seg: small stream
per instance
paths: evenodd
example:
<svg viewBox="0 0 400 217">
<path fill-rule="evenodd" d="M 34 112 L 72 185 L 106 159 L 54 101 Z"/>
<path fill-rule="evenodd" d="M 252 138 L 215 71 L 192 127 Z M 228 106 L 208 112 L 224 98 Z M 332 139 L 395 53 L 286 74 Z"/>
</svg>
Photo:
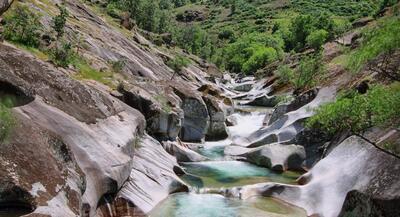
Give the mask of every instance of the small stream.
<svg viewBox="0 0 400 217">
<path fill-rule="evenodd" d="M 306 216 L 304 211 L 298 208 L 289 205 L 274 199 L 268 198 L 254 197 L 245 201 L 237 199 L 229 199 L 224 197 L 224 196 L 212 194 L 179 193 L 172 195 L 150 213 L 150 216 L 155 217 L 279 217 L 283 216 L 292 217 L 302 217 Z"/>
<path fill-rule="evenodd" d="M 212 192 L 221 192 L 222 189 L 260 183 L 271 182 L 290 184 L 296 184 L 296 180 L 301 174 L 297 172 L 292 172 L 276 173 L 271 170 L 245 162 L 235 160 L 225 156 L 224 151 L 225 147 L 231 145 L 231 139 L 237 136 L 246 136 L 258 130 L 262 127 L 264 118 L 267 113 L 272 112 L 271 108 L 244 106 L 240 106 L 233 115 L 236 125 L 228 127 L 230 138 L 222 141 L 214 142 L 207 142 L 200 144 L 196 151 L 204 156 L 208 157 L 210 161 L 187 163 L 180 164 L 185 170 L 187 174 L 180 178 L 190 186 L 191 191 L 188 193 L 177 193 L 171 195 L 148 214 L 152 217 L 273 217 L 284 216 L 303 217 L 307 216 L 304 210 L 281 201 L 272 198 L 260 197 L 255 197 L 245 200 L 233 198 L 228 198 L 218 194 L 212 194 Z"/>
</svg>

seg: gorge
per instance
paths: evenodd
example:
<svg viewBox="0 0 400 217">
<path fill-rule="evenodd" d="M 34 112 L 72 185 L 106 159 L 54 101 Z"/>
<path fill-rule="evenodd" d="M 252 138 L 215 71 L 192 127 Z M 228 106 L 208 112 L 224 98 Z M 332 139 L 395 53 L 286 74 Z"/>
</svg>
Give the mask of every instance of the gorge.
<svg viewBox="0 0 400 217">
<path fill-rule="evenodd" d="M 246 72 L 248 63 L 244 63 L 239 74 L 227 64 L 224 71 L 199 54 L 165 42 L 167 35 L 144 30 L 143 24 L 121 15 L 116 18 L 104 13 L 111 1 L 49 0 L 0 1 L 0 14 L 6 21 L 0 21 L 0 38 L 6 37 L 0 44 L 0 217 L 24 216 L 29 217 L 95 217 L 208 217 L 319 216 L 323 217 L 350 216 L 400 216 L 400 140 L 398 107 L 400 100 L 399 81 L 369 66 L 377 60 L 377 68 L 393 69 L 394 78 L 399 67 L 400 36 L 396 32 L 400 25 L 397 1 L 384 9 L 375 22 L 362 17 L 338 37 L 324 41 L 321 48 L 308 45 L 298 51 L 283 52 L 282 56 L 251 73 Z M 390 43 L 390 53 L 380 52 L 356 73 L 343 65 L 343 61 L 359 54 L 368 45 L 375 36 L 380 44 Z M 19 13 L 31 16 L 32 11 L 39 13 L 36 21 L 29 20 L 29 26 L 41 25 L 41 33 L 34 45 L 7 35 L 10 31 L 15 35 L 22 22 L 10 27 Z M 185 10 L 180 20 L 187 22 L 207 22 L 211 15 Z M 268 6 L 280 11 L 288 1 L 268 1 Z M 306 68 L 322 73 L 303 78 Z M 390 31 L 391 37 L 379 38 L 381 29 Z M 240 42 L 237 38 L 225 50 L 233 49 Z M 253 36 L 242 36 L 243 40 L 260 40 Z M 190 7 L 203 8 L 203 2 L 197 2 Z M 62 23 L 65 18 L 62 31 L 55 27 L 55 23 Z M 363 33 L 370 29 L 379 35 Z M 215 44 L 215 49 L 222 49 L 220 44 Z M 69 61 L 64 66 L 60 59 Z M 249 62 L 259 57 L 249 57 Z M 262 59 L 272 59 L 264 55 Z"/>
</svg>

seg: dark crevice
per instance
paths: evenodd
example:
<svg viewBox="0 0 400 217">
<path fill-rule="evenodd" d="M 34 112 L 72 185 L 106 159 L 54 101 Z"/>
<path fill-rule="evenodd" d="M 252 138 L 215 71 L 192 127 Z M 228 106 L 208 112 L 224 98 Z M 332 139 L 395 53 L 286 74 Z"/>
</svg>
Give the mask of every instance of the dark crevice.
<svg viewBox="0 0 400 217">
<path fill-rule="evenodd" d="M 22 106 L 28 104 L 34 100 L 34 97 L 27 94 L 24 91 L 8 82 L 2 81 L 0 81 L 0 103 L 3 103 L 10 107 L 15 107 Z"/>
<path fill-rule="evenodd" d="M 0 193 L 0 216 L 21 216 L 33 212 L 35 209 L 34 201 L 30 193 L 23 189 L 9 182 L 4 183 L 0 183 L 0 186 L 2 186 L 2 190 Z"/>
</svg>

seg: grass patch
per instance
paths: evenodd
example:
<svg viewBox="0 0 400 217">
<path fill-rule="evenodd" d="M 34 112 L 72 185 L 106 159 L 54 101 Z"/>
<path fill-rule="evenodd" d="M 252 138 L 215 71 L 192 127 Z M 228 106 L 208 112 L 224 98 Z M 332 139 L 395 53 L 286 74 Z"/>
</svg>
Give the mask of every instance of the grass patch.
<svg viewBox="0 0 400 217">
<path fill-rule="evenodd" d="M 5 100 L 0 100 L 0 142 L 3 142 L 7 140 L 15 124 L 15 120 L 12 114 L 10 107 L 12 107 L 12 100 L 8 99 L 3 99 Z"/>
<path fill-rule="evenodd" d="M 154 95 L 154 99 L 159 102 L 162 108 L 166 113 L 170 113 L 172 111 L 172 107 L 169 104 L 169 102 L 166 97 L 160 94 L 159 94 L 155 96 Z"/>
<path fill-rule="evenodd" d="M 383 54 L 392 51 L 392 50 L 400 48 L 400 17 L 392 17 L 390 18 L 386 18 L 382 20 L 378 23 L 376 27 L 367 30 L 363 32 L 365 38 L 361 46 L 361 47 L 350 53 L 350 57 L 347 64 L 348 69 L 353 72 L 358 72 L 362 69 L 364 65 L 371 61 L 381 54 Z"/>
<path fill-rule="evenodd" d="M 77 57 L 75 56 L 72 60 L 71 64 L 75 67 L 78 72 L 74 77 L 79 80 L 87 79 L 92 80 L 94 80 L 104 84 L 112 88 L 116 88 L 113 85 L 112 81 L 113 77 L 113 73 L 108 71 L 104 72 L 99 71 L 90 66 L 90 64 L 85 60 L 81 57 Z"/>
<path fill-rule="evenodd" d="M 49 59 L 49 55 L 42 51 L 37 48 L 36 48 L 29 46 L 18 43 L 12 42 L 11 40 L 10 44 L 11 43 L 18 48 L 22 50 L 24 50 L 30 53 L 39 59 L 43 61 L 48 61 Z"/>
</svg>

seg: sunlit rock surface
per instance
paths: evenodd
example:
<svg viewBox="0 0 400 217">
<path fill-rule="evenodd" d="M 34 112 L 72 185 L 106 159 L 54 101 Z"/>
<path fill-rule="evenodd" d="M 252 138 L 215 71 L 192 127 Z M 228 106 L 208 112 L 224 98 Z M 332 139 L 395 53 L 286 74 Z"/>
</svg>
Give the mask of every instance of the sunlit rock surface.
<svg viewBox="0 0 400 217">
<path fill-rule="evenodd" d="M 14 153 L 13 158 L 2 159 L 2 164 L 6 170 L 0 180 L 11 188 L 1 189 L 0 195 L 18 189 L 25 193 L 18 197 L 18 204 L 29 206 L 37 213 L 53 216 L 94 216 L 99 203 L 104 195 L 117 194 L 134 173 L 136 179 L 143 179 L 136 185 L 141 185 L 141 193 L 135 196 L 146 197 L 147 192 L 158 187 L 160 192 L 166 192 L 164 196 L 156 194 L 152 196 L 155 202 L 139 207 L 142 211 L 147 211 L 170 192 L 186 190 L 174 173 L 176 162 L 162 147 L 157 141 L 148 137 L 141 139 L 144 134 L 145 122 L 144 116 L 134 109 L 114 98 L 102 89 L 95 85 L 86 85 L 70 78 L 62 71 L 57 70 L 53 66 L 36 60 L 29 55 L 8 46 L 0 45 L 1 49 L 8 52 L 0 52 L 0 80 L 19 88 L 21 92 L 34 96 L 35 100 L 12 110 L 22 125 L 11 140 L 25 149 L 20 152 L 7 152 L 8 149 L 1 149 L 6 152 L 2 157 Z M 144 204 L 139 200 L 133 198 L 130 202 L 135 205 Z M 147 177 L 158 175 L 158 184 Z M 23 164 L 25 156 L 31 156 L 29 164 Z M 4 204 L 16 198 L 3 198 Z M 44 149 L 39 149 L 35 144 L 40 144 Z M 51 179 L 46 178 L 49 174 L 53 175 Z M 29 139 L 25 141 L 17 137 Z M 15 143 L 9 143 L 10 148 Z M 26 154 L 30 149 L 32 154 Z M 26 170 L 34 172 L 27 174 Z M 49 168 L 40 168 L 44 166 Z"/>
<path fill-rule="evenodd" d="M 235 139 L 234 144 L 243 146 L 252 147 L 257 147 L 263 145 L 272 143 L 279 142 L 289 141 L 295 138 L 296 135 L 304 129 L 303 123 L 305 119 L 311 117 L 314 113 L 314 109 L 325 103 L 329 102 L 334 100 L 336 91 L 334 87 L 326 87 L 321 89 L 315 99 L 311 101 L 311 102 L 296 110 L 288 113 L 284 115 L 279 119 L 269 126 L 264 127 L 248 136 Z"/>
<path fill-rule="evenodd" d="M 133 168 L 131 172 L 129 180 L 124 184 L 117 197 L 121 197 L 130 201 L 146 213 L 153 209 L 156 205 L 167 197 L 170 193 L 188 191 L 188 189 L 176 174 L 175 171 L 180 170 L 176 160 L 173 156 L 168 154 L 157 141 L 147 136 L 139 143 L 139 147 L 136 152 L 133 158 Z"/>
<path fill-rule="evenodd" d="M 379 209 L 371 212 L 394 213 L 398 212 L 398 208 L 390 205 L 396 202 L 400 196 L 400 186 L 398 182 L 400 174 L 400 159 L 377 148 L 363 139 L 356 136 L 352 136 L 344 141 L 334 149 L 323 159 L 314 166 L 311 171 L 301 177 L 303 186 L 297 186 L 277 184 L 272 183 L 268 184 L 259 184 L 252 186 L 245 187 L 239 191 L 242 198 L 247 198 L 253 195 L 260 195 L 276 197 L 306 209 L 308 215 L 315 214 L 326 217 L 333 217 L 338 216 L 342 211 L 342 217 L 346 213 L 348 214 L 352 212 L 363 215 L 368 214 L 368 210 L 357 212 L 356 207 L 364 206 L 353 201 L 361 198 L 365 198 L 365 204 L 364 208 L 369 207 Z M 355 190 L 361 193 L 351 193 L 349 196 L 348 193 Z M 378 205 L 387 202 L 387 205 Z"/>
</svg>

